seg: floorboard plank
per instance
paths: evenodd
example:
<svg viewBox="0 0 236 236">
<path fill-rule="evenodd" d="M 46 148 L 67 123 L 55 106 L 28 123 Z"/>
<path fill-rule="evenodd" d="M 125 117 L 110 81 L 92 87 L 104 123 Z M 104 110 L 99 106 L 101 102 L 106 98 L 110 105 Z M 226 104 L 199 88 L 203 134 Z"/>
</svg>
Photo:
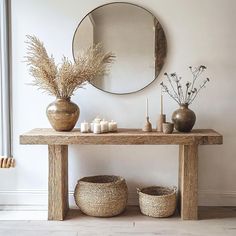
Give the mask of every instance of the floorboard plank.
<svg viewBox="0 0 236 236">
<path fill-rule="evenodd" d="M 5 220 L 0 222 L 0 236 L 49 236 L 88 236 L 99 235 L 104 236 L 133 235 L 152 236 L 150 235 L 173 236 L 236 236 L 236 207 L 199 207 L 199 221 L 182 221 L 177 214 L 169 218 L 158 219 L 145 216 L 140 214 L 138 207 L 128 207 L 128 210 L 119 216 L 111 218 L 98 218 L 86 216 L 78 210 L 71 210 L 68 215 L 65 221 L 29 220 Z M 17 214 L 18 218 L 22 212 L 18 210 Z M 0 216 L 5 214 L 7 212 L 1 211 Z M 10 214 L 15 214 L 11 210 Z M 47 212 L 44 212 L 46 217 Z M 38 212 L 32 212 L 33 214 Z"/>
</svg>

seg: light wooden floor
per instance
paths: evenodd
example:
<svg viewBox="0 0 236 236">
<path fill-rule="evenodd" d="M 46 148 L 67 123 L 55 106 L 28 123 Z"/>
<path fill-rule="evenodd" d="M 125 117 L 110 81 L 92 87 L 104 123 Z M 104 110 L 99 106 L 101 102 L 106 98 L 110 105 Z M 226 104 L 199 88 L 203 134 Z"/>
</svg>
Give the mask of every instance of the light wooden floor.
<svg viewBox="0 0 236 236">
<path fill-rule="evenodd" d="M 236 207 L 200 207 L 199 217 L 199 221 L 181 221 L 177 215 L 167 219 L 157 219 L 141 215 L 137 207 L 129 207 L 127 211 L 120 216 L 111 218 L 97 218 L 86 216 L 75 210 L 69 213 L 67 220 L 61 222 L 29 220 L 27 221 L 0 221 L 0 235 L 3 236 L 78 236 L 83 235 L 90 236 L 99 235 L 103 236 L 118 235 L 131 235 L 143 236 L 150 235 L 173 236 L 236 236 Z"/>
</svg>

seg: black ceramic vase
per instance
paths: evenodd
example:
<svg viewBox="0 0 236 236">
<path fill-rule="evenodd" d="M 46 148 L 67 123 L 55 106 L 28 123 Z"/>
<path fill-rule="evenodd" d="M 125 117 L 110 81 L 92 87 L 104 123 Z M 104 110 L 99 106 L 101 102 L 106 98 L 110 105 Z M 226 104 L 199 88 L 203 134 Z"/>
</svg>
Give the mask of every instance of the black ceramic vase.
<svg viewBox="0 0 236 236">
<path fill-rule="evenodd" d="M 188 108 L 188 104 L 181 104 L 179 109 L 176 110 L 172 115 L 172 120 L 174 124 L 175 129 L 180 132 L 190 132 L 192 129 L 194 125 L 196 120 L 196 116 L 194 112 Z"/>
</svg>

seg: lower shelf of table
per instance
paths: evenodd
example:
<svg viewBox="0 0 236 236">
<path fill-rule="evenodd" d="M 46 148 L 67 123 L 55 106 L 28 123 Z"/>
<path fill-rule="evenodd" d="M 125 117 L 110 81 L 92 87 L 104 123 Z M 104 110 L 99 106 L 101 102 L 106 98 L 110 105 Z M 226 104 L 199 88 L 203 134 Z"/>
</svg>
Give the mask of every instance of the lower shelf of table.
<svg viewBox="0 0 236 236">
<path fill-rule="evenodd" d="M 78 209 L 69 209 L 69 210 L 64 220 L 89 220 L 93 221 L 97 219 L 97 220 L 102 221 L 107 221 L 105 220 L 114 221 L 121 221 L 134 218 L 136 220 L 140 219 L 151 220 L 151 221 L 160 219 L 162 218 L 155 218 L 146 216 L 141 213 L 139 207 L 137 206 L 128 206 L 125 211 L 121 214 L 117 216 L 111 217 L 96 217 L 88 216 L 83 213 Z M 164 219 L 179 218 L 180 220 L 180 215 L 177 209 L 175 213 L 173 216 Z"/>
<path fill-rule="evenodd" d="M 142 214 L 141 214 L 140 210 L 138 206 L 128 206 L 126 210 L 121 214 L 117 216 L 108 218 L 103 218 L 87 216 L 78 209 L 70 209 L 68 212 L 66 218 L 65 216 L 65 221 L 92 222 L 90 223 L 96 222 L 103 223 L 115 221 L 116 222 L 126 222 L 124 221 L 130 222 L 143 221 L 147 222 L 160 221 L 181 221 L 181 218 L 178 209 L 173 216 L 166 218 L 155 218 L 146 216 Z M 223 207 L 215 206 L 201 206 L 197 208 L 199 212 L 198 215 L 198 219 L 200 220 L 215 219 L 224 219 L 231 218 L 236 220 L 236 206 L 232 207 L 227 207 L 221 206 Z"/>
</svg>

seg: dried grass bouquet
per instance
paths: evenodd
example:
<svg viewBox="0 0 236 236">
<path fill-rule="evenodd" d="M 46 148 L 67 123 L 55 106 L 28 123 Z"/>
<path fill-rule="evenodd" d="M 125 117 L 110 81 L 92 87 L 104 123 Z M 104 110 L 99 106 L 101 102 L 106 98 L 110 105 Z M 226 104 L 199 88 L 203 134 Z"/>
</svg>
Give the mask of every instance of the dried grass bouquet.
<svg viewBox="0 0 236 236">
<path fill-rule="evenodd" d="M 50 95 L 56 96 L 57 98 L 61 98 L 66 99 L 70 98 L 73 94 L 78 88 L 82 88 L 87 82 L 90 82 L 96 78 L 101 77 L 108 73 L 109 71 L 108 65 L 114 61 L 114 56 L 112 52 L 105 53 L 103 52 L 101 44 L 97 44 L 89 48 L 85 51 L 80 53 L 73 63 L 67 58 L 63 55 L 62 62 L 59 66 L 55 64 L 53 56 L 49 57 L 43 43 L 37 37 L 33 36 L 27 35 L 27 51 L 26 62 L 29 67 L 30 74 L 34 77 L 32 85 L 36 86 L 40 89 L 45 91 Z"/>
</svg>

